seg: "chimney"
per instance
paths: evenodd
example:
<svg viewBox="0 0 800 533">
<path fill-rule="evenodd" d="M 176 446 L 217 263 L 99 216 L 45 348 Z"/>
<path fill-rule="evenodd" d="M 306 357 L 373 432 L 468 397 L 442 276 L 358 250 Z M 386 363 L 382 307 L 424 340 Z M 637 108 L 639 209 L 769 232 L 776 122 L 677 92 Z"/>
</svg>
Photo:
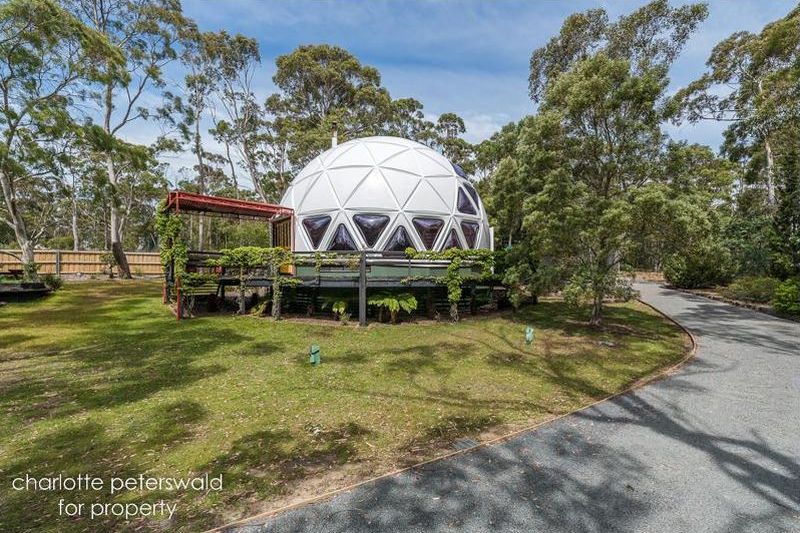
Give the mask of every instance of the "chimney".
<svg viewBox="0 0 800 533">
<path fill-rule="evenodd" d="M 333 129 L 331 143 L 331 148 L 337 147 L 338 143 L 338 138 L 337 123 L 333 121 Z"/>
</svg>

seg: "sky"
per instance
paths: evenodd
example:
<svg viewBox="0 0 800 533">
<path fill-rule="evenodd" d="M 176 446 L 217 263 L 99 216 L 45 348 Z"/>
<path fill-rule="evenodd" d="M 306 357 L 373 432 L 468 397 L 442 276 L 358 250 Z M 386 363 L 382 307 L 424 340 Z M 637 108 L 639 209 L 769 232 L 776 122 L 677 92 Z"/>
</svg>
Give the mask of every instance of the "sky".
<svg viewBox="0 0 800 533">
<path fill-rule="evenodd" d="M 518 120 L 534 110 L 527 93 L 528 64 L 531 53 L 558 32 L 565 17 L 574 12 L 599 7 L 605 8 L 611 20 L 642 5 L 644 1 L 576 1 L 572 2 L 497 0 L 341 0 L 337 1 L 183 0 L 184 12 L 206 30 L 238 32 L 259 40 L 263 63 L 257 75 L 257 91 L 262 98 L 275 91 L 271 81 L 277 56 L 289 53 L 301 44 L 329 43 L 346 48 L 364 64 L 376 67 L 393 98 L 413 97 L 422 102 L 427 116 L 432 119 L 445 112 L 454 112 L 464 118 L 467 129 L 466 140 L 476 142 L 487 138 L 506 123 Z M 729 0 L 709 2 L 710 16 L 689 42 L 671 70 L 671 92 L 701 75 L 708 55 L 715 44 L 737 30 L 758 31 L 766 24 L 785 15 L 796 3 L 788 1 Z M 672 137 L 719 148 L 723 126 L 712 121 L 698 124 L 666 127 Z"/>
</svg>

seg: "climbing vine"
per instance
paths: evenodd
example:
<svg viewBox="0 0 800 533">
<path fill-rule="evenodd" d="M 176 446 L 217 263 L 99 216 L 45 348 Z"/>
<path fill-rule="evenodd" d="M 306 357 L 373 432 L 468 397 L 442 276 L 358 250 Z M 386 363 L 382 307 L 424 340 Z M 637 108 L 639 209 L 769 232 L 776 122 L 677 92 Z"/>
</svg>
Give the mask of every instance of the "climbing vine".
<svg viewBox="0 0 800 533">
<path fill-rule="evenodd" d="M 492 269 L 494 265 L 494 256 L 492 251 L 484 249 L 474 250 L 466 250 L 454 248 L 442 251 L 418 251 L 412 248 L 406 248 L 406 256 L 412 259 L 439 260 L 449 261 L 445 275 L 441 277 L 428 278 L 433 282 L 443 285 L 447 288 L 448 301 L 450 305 L 450 316 L 453 321 L 459 321 L 458 308 L 458 303 L 461 299 L 463 284 L 467 281 L 486 279 L 492 276 Z M 463 276 L 461 272 L 462 261 L 468 261 L 479 264 L 481 268 L 481 275 Z M 408 282 L 412 278 L 407 278 L 402 281 Z"/>
<path fill-rule="evenodd" d="M 186 267 L 188 260 L 188 245 L 182 240 L 183 222 L 180 216 L 166 210 L 164 202 L 161 202 L 156 212 L 155 224 L 159 239 L 159 250 L 161 263 L 165 271 L 171 263 L 174 265 L 174 275 L 176 280 L 184 276 L 186 272 Z"/>
<path fill-rule="evenodd" d="M 276 247 L 266 248 L 250 246 L 246 246 L 230 249 L 223 249 L 219 258 L 207 260 L 207 265 L 212 266 L 221 266 L 236 272 L 239 282 L 239 314 L 245 314 L 245 289 L 248 280 L 255 270 L 267 268 L 272 281 L 272 316 L 276 319 L 280 318 L 281 299 L 283 287 L 298 284 L 300 280 L 284 276 L 280 273 L 280 268 L 285 265 L 290 265 L 294 263 L 294 254 L 289 250 L 282 247 Z"/>
<path fill-rule="evenodd" d="M 344 264 L 351 269 L 358 269 L 360 261 L 360 254 L 342 254 L 335 252 L 324 252 L 316 251 L 312 257 L 301 255 L 295 255 L 295 264 L 302 265 L 314 265 L 316 274 L 319 275 L 323 266 L 334 266 Z"/>
</svg>

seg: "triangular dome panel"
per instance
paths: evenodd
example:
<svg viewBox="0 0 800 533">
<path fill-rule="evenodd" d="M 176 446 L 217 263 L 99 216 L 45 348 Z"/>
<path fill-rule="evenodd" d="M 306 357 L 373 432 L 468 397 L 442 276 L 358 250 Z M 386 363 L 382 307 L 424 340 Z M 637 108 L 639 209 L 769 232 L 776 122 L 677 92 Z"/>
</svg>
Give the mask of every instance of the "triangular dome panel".
<svg viewBox="0 0 800 533">
<path fill-rule="evenodd" d="M 461 249 L 462 247 L 457 235 L 455 228 L 451 228 L 447 238 L 442 249 L 443 250 L 451 249 L 452 248 L 456 248 Z"/>
<path fill-rule="evenodd" d="M 385 246 L 383 251 L 403 251 L 408 248 L 416 248 L 410 236 L 404 226 L 401 225 L 397 227 Z"/>
<path fill-rule="evenodd" d="M 333 168 L 326 171 L 330 182 L 339 200 L 339 205 L 345 205 L 349 197 L 356 189 L 359 184 L 369 173 L 373 167 L 349 167 L 347 168 Z"/>
<path fill-rule="evenodd" d="M 445 161 L 439 160 L 442 156 L 428 149 L 429 150 L 417 150 L 419 167 L 425 176 L 450 176 L 455 175 L 451 165 Z"/>
<path fill-rule="evenodd" d="M 432 178 L 427 181 L 431 186 L 448 206 L 452 204 L 456 191 L 456 183 L 454 179 L 440 178 Z"/>
<path fill-rule="evenodd" d="M 331 217 L 327 215 L 322 215 L 320 216 L 308 217 L 302 220 L 302 224 L 305 229 L 314 249 L 318 247 L 331 221 Z"/>
<path fill-rule="evenodd" d="M 337 251 L 356 250 L 357 246 L 354 240 L 344 224 L 339 224 L 334 234 L 328 247 L 328 250 Z"/>
<path fill-rule="evenodd" d="M 407 147 L 400 145 L 390 143 L 378 142 L 372 142 L 367 147 L 373 158 L 377 164 L 382 164 L 389 159 L 408 149 Z"/>
<path fill-rule="evenodd" d="M 358 186 L 350 197 L 346 204 L 347 209 L 396 209 L 397 205 L 392 194 L 379 170 L 373 169 L 369 174 Z"/>
<path fill-rule="evenodd" d="M 322 173 L 317 179 L 309 182 L 309 188 L 304 196 L 298 204 L 298 210 L 305 212 L 329 209 L 335 205 L 338 206 L 337 199 L 332 189 L 326 176 Z"/>
<path fill-rule="evenodd" d="M 362 214 L 353 215 L 353 221 L 361 233 L 368 246 L 371 247 L 377 242 L 390 220 L 390 216 L 379 214 Z"/>
<path fill-rule="evenodd" d="M 396 200 L 401 207 L 405 206 L 409 198 L 420 182 L 420 178 L 414 175 L 388 168 L 382 168 L 380 171 L 385 178 L 387 183 L 392 191 Z"/>
<path fill-rule="evenodd" d="M 322 162 L 320 157 L 316 157 L 304 167 L 295 179 L 302 179 L 316 173 L 320 172 L 322 169 Z"/>
<path fill-rule="evenodd" d="M 412 222 L 421 240 L 427 249 L 432 249 L 438 235 L 444 225 L 444 221 L 438 218 L 422 217 L 413 217 Z"/>
<path fill-rule="evenodd" d="M 471 202 L 462 188 L 459 188 L 458 192 L 457 207 L 458 211 L 462 213 L 471 214 L 475 215 L 477 213 L 475 208 Z"/>
<path fill-rule="evenodd" d="M 421 180 L 418 186 L 405 206 L 405 209 L 415 212 L 443 214 L 450 214 L 450 209 L 443 201 L 437 192 L 433 188 L 427 180 Z"/>
<path fill-rule="evenodd" d="M 326 166 L 330 168 L 374 166 L 373 158 L 363 143 L 357 142 L 353 147 L 331 159 Z"/>
<path fill-rule="evenodd" d="M 462 232 L 467 242 L 467 247 L 474 250 L 477 239 L 479 229 L 479 225 L 477 222 L 467 221 L 463 221 L 459 224 L 461 225 Z"/>
<path fill-rule="evenodd" d="M 421 175 L 422 172 L 418 161 L 419 157 L 415 150 L 404 150 L 386 160 L 381 163 L 381 166 L 385 168 L 391 168 L 418 175 Z"/>
</svg>

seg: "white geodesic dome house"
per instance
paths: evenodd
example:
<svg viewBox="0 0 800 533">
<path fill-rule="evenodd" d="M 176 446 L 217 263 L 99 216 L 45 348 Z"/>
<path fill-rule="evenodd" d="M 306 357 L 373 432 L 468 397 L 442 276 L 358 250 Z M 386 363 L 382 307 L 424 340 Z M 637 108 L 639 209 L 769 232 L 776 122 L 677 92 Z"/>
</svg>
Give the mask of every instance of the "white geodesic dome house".
<svg viewBox="0 0 800 533">
<path fill-rule="evenodd" d="M 280 204 L 294 209 L 295 251 L 341 250 L 402 251 L 409 247 L 419 250 L 442 250 L 454 247 L 473 249 L 492 247 L 492 233 L 479 195 L 460 168 L 435 151 L 419 143 L 398 137 L 377 136 L 351 140 L 327 150 L 314 159 L 293 179 Z"/>
</svg>

